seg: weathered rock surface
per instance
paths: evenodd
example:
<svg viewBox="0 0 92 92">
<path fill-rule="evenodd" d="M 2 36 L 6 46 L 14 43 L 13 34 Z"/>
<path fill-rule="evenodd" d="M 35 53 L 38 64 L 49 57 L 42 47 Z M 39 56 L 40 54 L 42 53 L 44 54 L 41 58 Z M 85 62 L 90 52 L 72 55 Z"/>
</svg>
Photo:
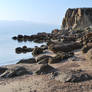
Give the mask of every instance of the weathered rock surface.
<svg viewBox="0 0 92 92">
<path fill-rule="evenodd" d="M 55 70 L 56 69 L 51 66 L 47 64 L 43 64 L 38 71 L 34 72 L 39 75 L 42 74 L 46 74 L 57 71 Z"/>
<path fill-rule="evenodd" d="M 70 42 L 72 43 L 63 44 L 59 45 L 61 44 L 53 44 L 55 45 L 51 44 L 49 47 L 49 49 L 54 52 L 59 52 L 60 51 L 65 52 L 69 52 L 74 50 L 79 49 L 82 47 L 82 44 L 77 42 Z"/>
<path fill-rule="evenodd" d="M 92 49 L 90 49 L 87 53 L 87 57 L 92 65 Z"/>
<path fill-rule="evenodd" d="M 33 49 L 32 54 L 34 56 L 36 56 L 43 53 L 43 48 L 37 47 L 37 46 Z"/>
<path fill-rule="evenodd" d="M 36 58 L 36 62 L 38 62 L 38 64 L 47 64 L 48 63 L 50 58 L 52 57 L 47 55 L 46 55 L 42 55 Z"/>
<path fill-rule="evenodd" d="M 64 52 L 58 52 L 55 57 L 49 58 L 49 62 L 48 63 L 52 64 L 61 62 L 61 61 L 69 58 L 75 55 L 74 54 L 73 52 L 66 52 L 68 53 Z"/>
<path fill-rule="evenodd" d="M 19 64 L 31 64 L 36 63 L 36 60 L 33 58 L 29 58 L 31 59 L 23 59 L 16 63 Z"/>
<path fill-rule="evenodd" d="M 73 71 L 61 72 L 55 79 L 61 82 L 80 82 L 90 80 L 92 80 L 92 76 L 90 76 L 90 75 L 86 73 L 81 70 L 76 70 L 78 71 Z"/>
<path fill-rule="evenodd" d="M 0 77 L 5 78 L 10 78 L 23 75 L 28 74 L 30 74 L 30 72 L 29 72 L 23 67 L 17 67 L 13 69 L 9 69 L 5 71 L 5 72 L 0 75 Z"/>
<path fill-rule="evenodd" d="M 92 18 L 92 8 L 77 8 L 71 9 L 69 8 L 66 13 L 65 15 L 65 19 L 64 17 L 62 24 L 62 28 L 67 29 L 76 29 L 74 28 L 78 29 L 76 28 L 80 29 L 84 29 L 84 28 L 92 25 L 92 20 L 91 22 Z"/>
<path fill-rule="evenodd" d="M 32 52 L 33 50 L 33 48 L 28 48 L 27 46 L 23 46 L 21 49 L 21 47 L 17 47 L 15 50 L 16 53 L 19 54 L 23 53 Z"/>
<path fill-rule="evenodd" d="M 87 43 L 87 45 L 84 45 L 82 49 L 83 54 L 84 53 L 87 53 L 92 47 L 92 43 Z"/>
</svg>

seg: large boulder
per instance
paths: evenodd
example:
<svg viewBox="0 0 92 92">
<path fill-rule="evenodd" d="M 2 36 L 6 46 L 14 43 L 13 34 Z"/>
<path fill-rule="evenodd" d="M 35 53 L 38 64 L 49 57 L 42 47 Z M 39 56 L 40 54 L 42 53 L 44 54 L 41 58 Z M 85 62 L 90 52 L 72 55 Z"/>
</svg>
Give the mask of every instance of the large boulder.
<svg viewBox="0 0 92 92">
<path fill-rule="evenodd" d="M 66 43 L 62 44 L 51 44 L 49 47 L 50 50 L 54 52 L 59 52 L 60 51 L 64 52 L 68 52 L 79 49 L 82 47 L 82 44 L 77 42 L 70 42 L 72 43 L 68 43 L 64 44 Z"/>
<path fill-rule="evenodd" d="M 16 53 L 19 54 L 23 53 L 32 52 L 33 50 L 33 48 L 28 48 L 27 46 L 23 46 L 21 49 L 21 47 L 17 47 L 15 50 Z"/>
<path fill-rule="evenodd" d="M 33 50 L 32 53 L 33 56 L 36 56 L 43 53 L 43 49 L 39 47 L 36 46 Z"/>
<path fill-rule="evenodd" d="M 38 64 L 47 64 L 48 63 L 50 58 L 52 57 L 47 55 L 42 55 L 37 57 L 36 58 L 36 62 L 38 62 Z"/>
<path fill-rule="evenodd" d="M 55 57 L 49 58 L 49 62 L 50 64 L 54 63 L 58 63 L 62 61 L 63 60 L 68 59 L 68 58 L 73 56 L 75 54 L 72 52 L 66 52 L 68 53 L 64 52 L 58 52 Z"/>
<path fill-rule="evenodd" d="M 40 69 L 35 72 L 37 75 L 43 74 L 47 74 L 53 72 L 55 72 L 57 70 L 51 66 L 47 64 L 42 64 L 44 65 L 41 65 Z"/>
<path fill-rule="evenodd" d="M 8 68 L 0 67 L 0 75 L 3 73 L 7 70 L 8 70 Z"/>
<path fill-rule="evenodd" d="M 55 77 L 56 80 L 62 82 L 76 82 L 76 83 L 89 80 L 92 80 L 92 76 L 86 73 L 81 70 L 78 70 L 74 71 L 65 71 L 58 74 L 59 75 Z"/>
<path fill-rule="evenodd" d="M 23 59 L 16 63 L 19 64 L 31 64 L 36 63 L 36 60 L 33 58 L 29 58 L 31 59 Z"/>
<path fill-rule="evenodd" d="M 5 78 L 10 78 L 19 76 L 27 74 L 29 74 L 31 73 L 27 71 L 26 68 L 22 67 L 17 67 L 13 69 L 9 69 L 0 75 L 0 77 Z"/>
</svg>

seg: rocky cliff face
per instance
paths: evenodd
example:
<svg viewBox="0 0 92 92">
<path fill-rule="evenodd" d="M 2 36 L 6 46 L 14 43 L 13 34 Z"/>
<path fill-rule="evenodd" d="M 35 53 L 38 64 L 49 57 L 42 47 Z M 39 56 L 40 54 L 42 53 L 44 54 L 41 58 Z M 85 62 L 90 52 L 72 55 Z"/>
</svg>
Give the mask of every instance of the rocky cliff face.
<svg viewBox="0 0 92 92">
<path fill-rule="evenodd" d="M 69 8 L 66 12 L 65 16 L 62 23 L 62 28 L 65 29 L 73 29 L 78 28 L 83 29 L 84 28 L 92 25 L 92 8 L 77 8 L 71 9 Z"/>
</svg>

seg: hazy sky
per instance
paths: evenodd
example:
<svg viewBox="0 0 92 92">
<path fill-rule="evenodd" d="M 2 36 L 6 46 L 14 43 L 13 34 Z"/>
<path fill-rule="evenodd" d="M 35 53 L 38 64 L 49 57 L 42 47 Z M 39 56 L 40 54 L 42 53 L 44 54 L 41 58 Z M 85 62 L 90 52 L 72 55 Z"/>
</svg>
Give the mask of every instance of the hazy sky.
<svg viewBox="0 0 92 92">
<path fill-rule="evenodd" d="M 65 12 L 67 8 L 83 7 L 92 7 L 92 0 L 0 0 L 0 20 L 5 20 L 14 21 L 18 20 L 29 21 L 39 23 L 57 24 L 61 24 L 62 20 L 62 19 L 64 16 Z"/>
</svg>

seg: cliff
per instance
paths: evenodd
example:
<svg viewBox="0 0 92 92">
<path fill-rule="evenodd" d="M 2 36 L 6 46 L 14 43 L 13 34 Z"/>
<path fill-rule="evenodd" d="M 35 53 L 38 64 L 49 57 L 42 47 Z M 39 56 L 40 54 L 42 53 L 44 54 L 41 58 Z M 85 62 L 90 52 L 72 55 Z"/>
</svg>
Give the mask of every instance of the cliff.
<svg viewBox="0 0 92 92">
<path fill-rule="evenodd" d="M 65 16 L 62 23 L 62 28 L 65 29 L 73 29 L 78 28 L 83 29 L 84 28 L 92 25 L 92 8 L 77 8 L 71 9 L 69 8 L 66 12 Z"/>
</svg>

